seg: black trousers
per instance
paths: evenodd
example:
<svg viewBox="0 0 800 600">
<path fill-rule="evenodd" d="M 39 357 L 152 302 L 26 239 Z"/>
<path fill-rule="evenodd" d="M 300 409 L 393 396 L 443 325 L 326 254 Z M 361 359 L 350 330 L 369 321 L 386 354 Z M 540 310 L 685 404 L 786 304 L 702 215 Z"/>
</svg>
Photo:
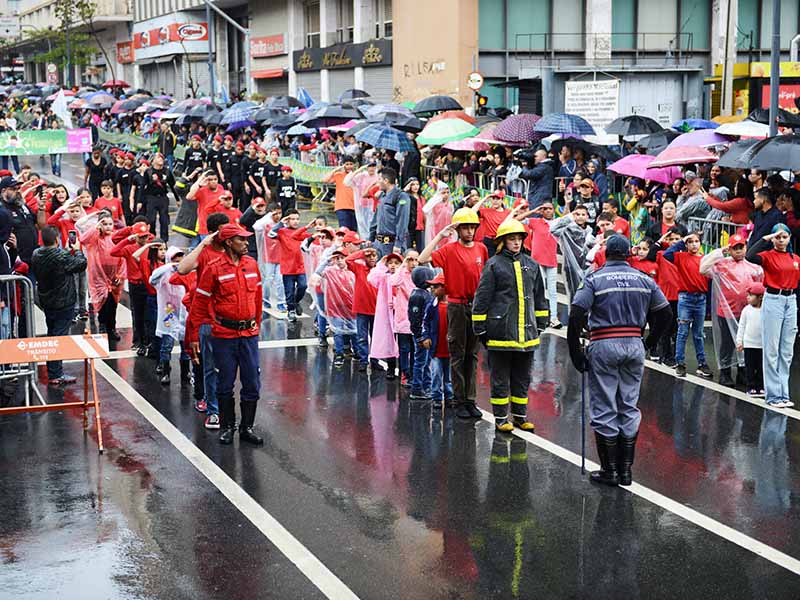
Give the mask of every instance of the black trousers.
<svg viewBox="0 0 800 600">
<path fill-rule="evenodd" d="M 146 208 L 146 217 L 152 233 L 156 235 L 156 217 L 158 216 L 159 223 L 160 237 L 164 242 L 168 242 L 170 220 L 168 212 L 169 199 L 165 196 L 147 196 L 145 200 Z"/>
<path fill-rule="evenodd" d="M 448 327 L 447 336 L 450 355 L 451 378 L 453 386 L 454 398 L 457 404 L 476 403 L 477 392 L 476 387 L 478 347 L 478 340 L 473 331 L 471 316 L 471 304 L 459 304 L 450 302 L 447 307 Z"/>
<path fill-rule="evenodd" d="M 106 331 L 109 332 L 116 329 L 116 321 L 117 303 L 112 294 L 108 294 L 107 298 L 98 312 L 98 324 L 105 327 Z"/>
<path fill-rule="evenodd" d="M 145 313 L 146 307 L 147 289 L 144 283 L 138 284 L 129 284 L 129 294 L 131 305 L 133 333 L 133 343 L 148 343 L 147 335 L 145 327 Z"/>
<path fill-rule="evenodd" d="M 672 321 L 669 326 L 669 327 L 663 334 L 659 341 L 658 350 L 659 348 L 659 355 L 662 360 L 669 358 L 674 359 L 675 355 L 675 344 L 677 332 L 677 301 L 669 301 L 672 312 Z"/>
<path fill-rule="evenodd" d="M 490 399 L 495 417 L 504 418 L 508 415 L 508 408 L 510 403 L 512 415 L 524 417 L 527 413 L 528 391 L 531 379 L 531 371 L 534 353 L 530 352 L 490 350 L 488 352 L 488 359 L 490 370 Z"/>
<path fill-rule="evenodd" d="M 763 353 L 762 349 L 754 348 L 744 348 L 745 370 L 748 390 L 760 390 L 764 389 L 763 369 Z"/>
</svg>

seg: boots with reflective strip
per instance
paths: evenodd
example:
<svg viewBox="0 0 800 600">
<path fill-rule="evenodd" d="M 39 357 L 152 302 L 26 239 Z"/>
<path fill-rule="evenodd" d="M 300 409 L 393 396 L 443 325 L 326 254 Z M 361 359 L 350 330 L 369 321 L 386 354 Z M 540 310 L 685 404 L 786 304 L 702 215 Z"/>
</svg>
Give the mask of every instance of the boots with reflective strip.
<svg viewBox="0 0 800 600">
<path fill-rule="evenodd" d="M 509 421 L 508 408 L 509 410 L 509 397 L 499 398 L 492 397 L 490 400 L 492 406 L 495 422 L 496 430 L 505 433 L 513 432 L 513 426 Z"/>
<path fill-rule="evenodd" d="M 618 436 L 607 437 L 595 432 L 597 451 L 601 466 L 601 470 L 590 473 L 590 480 L 595 483 L 613 486 L 618 485 L 619 481 L 617 472 L 618 456 Z"/>
<path fill-rule="evenodd" d="M 619 452 L 617 463 L 617 467 L 619 480 L 619 485 L 627 486 L 632 484 L 632 465 L 634 461 L 635 449 L 638 434 L 630 438 L 620 435 L 618 436 Z"/>
<path fill-rule="evenodd" d="M 528 398 L 511 396 L 511 412 L 513 421 L 513 425 L 522 430 L 533 433 L 535 429 L 534 424 L 527 419 L 527 408 Z"/>
</svg>

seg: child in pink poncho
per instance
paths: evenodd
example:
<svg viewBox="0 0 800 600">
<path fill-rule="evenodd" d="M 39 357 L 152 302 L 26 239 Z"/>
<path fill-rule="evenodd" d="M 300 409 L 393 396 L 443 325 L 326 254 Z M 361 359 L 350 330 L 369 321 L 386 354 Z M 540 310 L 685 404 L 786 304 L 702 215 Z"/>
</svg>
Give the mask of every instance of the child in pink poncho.
<svg viewBox="0 0 800 600">
<path fill-rule="evenodd" d="M 394 252 L 383 257 L 367 276 L 368 283 L 377 289 L 377 296 L 373 329 L 369 355 L 371 359 L 385 359 L 388 365 L 387 374 L 387 379 L 394 379 L 396 375 L 398 348 L 395 336 L 395 322 L 392 310 L 393 298 L 393 289 L 389 283 L 389 279 L 403 262 L 403 257 Z"/>
<path fill-rule="evenodd" d="M 451 223 L 453 212 L 449 187 L 443 182 L 437 183 L 437 191 L 426 203 L 423 208 L 425 215 L 425 241 L 426 245 L 430 243 L 438 233 Z M 450 243 L 451 237 L 444 237 L 437 246 L 438 248 Z"/>
<path fill-rule="evenodd" d="M 414 343 L 408 316 L 408 306 L 409 298 L 415 287 L 410 274 L 418 264 L 418 253 L 415 249 L 406 250 L 404 262 L 389 279 L 389 284 L 393 290 L 394 331 L 397 335 L 399 350 L 399 365 L 402 385 L 410 385 L 412 374 Z"/>
</svg>

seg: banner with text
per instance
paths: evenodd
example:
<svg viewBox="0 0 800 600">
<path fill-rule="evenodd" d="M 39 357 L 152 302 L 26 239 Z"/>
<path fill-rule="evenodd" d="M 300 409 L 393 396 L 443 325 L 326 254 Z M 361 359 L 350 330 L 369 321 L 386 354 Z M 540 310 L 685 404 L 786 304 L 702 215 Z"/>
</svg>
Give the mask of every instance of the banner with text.
<svg viewBox="0 0 800 600">
<path fill-rule="evenodd" d="M 565 112 L 581 116 L 595 128 L 599 127 L 604 129 L 608 124 L 619 116 L 619 80 L 603 80 L 601 81 L 570 81 L 565 83 Z"/>
<path fill-rule="evenodd" d="M 92 150 L 91 129 L 56 129 L 51 130 L 12 131 L 0 133 L 0 156 L 22 156 L 47 154 L 86 153 Z"/>
</svg>

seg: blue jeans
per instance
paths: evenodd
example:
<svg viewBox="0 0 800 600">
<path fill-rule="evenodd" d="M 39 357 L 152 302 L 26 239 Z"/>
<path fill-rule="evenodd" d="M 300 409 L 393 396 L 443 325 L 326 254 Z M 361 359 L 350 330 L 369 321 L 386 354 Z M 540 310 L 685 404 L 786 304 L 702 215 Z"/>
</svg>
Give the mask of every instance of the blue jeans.
<svg viewBox="0 0 800 600">
<path fill-rule="evenodd" d="M 415 347 L 415 343 L 411 334 L 402 334 L 398 334 L 399 358 L 399 364 L 400 372 L 406 375 L 409 380 L 413 377 L 413 364 Z"/>
<path fill-rule="evenodd" d="M 45 318 L 48 336 L 60 336 L 69 335 L 73 317 L 75 313 L 74 308 L 71 307 L 67 309 L 56 311 L 45 311 Z M 60 379 L 63 375 L 63 370 L 62 361 L 48 361 L 46 366 L 49 380 Z"/>
<path fill-rule="evenodd" d="M 298 274 L 296 275 L 282 275 L 283 285 L 286 298 L 287 311 L 294 311 L 302 299 L 306 292 L 307 288 L 306 274 Z"/>
<path fill-rule="evenodd" d="M 211 343 L 216 360 L 218 374 L 217 389 L 217 396 L 221 398 L 232 398 L 237 375 L 239 372 L 241 385 L 240 396 L 240 401 L 258 401 L 260 391 L 260 377 L 258 344 L 259 336 L 228 338 L 211 338 Z"/>
<path fill-rule="evenodd" d="M 316 302 L 318 309 L 316 320 L 320 338 L 325 338 L 327 335 L 328 323 L 324 313 L 325 313 L 325 297 L 323 293 L 319 292 L 315 292 Z"/>
<path fill-rule="evenodd" d="M 706 364 L 704 349 L 704 327 L 706 299 L 705 293 L 694 293 L 680 292 L 678 303 L 678 330 L 677 334 L 675 358 L 678 364 L 685 364 L 685 353 L 690 327 L 698 365 Z"/>
<path fill-rule="evenodd" d="M 429 395 L 431 391 L 431 350 L 423 348 L 418 345 L 415 349 L 411 387 L 411 394 L 418 395 Z"/>
<path fill-rule="evenodd" d="M 356 321 L 357 330 L 356 343 L 356 350 L 361 364 L 367 364 L 369 361 L 369 344 L 374 322 L 374 315 L 356 314 Z"/>
<path fill-rule="evenodd" d="M 335 211 L 339 227 L 346 227 L 352 231 L 356 232 L 358 231 L 355 211 L 351 209 L 340 209 Z"/>
<path fill-rule="evenodd" d="M 62 155 L 60 154 L 51 154 L 50 157 L 52 174 L 60 177 L 61 173 Z"/>
<path fill-rule="evenodd" d="M 540 266 L 541 275 L 545 283 L 546 291 L 549 307 L 549 320 L 552 321 L 558 318 L 557 276 L 558 278 L 557 267 L 548 267 Z"/>
<path fill-rule="evenodd" d="M 452 384 L 450 376 L 450 358 L 443 358 L 433 357 L 431 361 L 431 395 L 434 400 L 450 400 L 454 398 Z"/>
<path fill-rule="evenodd" d="M 761 313 L 763 356 L 763 369 L 766 397 L 766 402 L 789 400 L 789 379 L 795 341 L 798 329 L 797 320 L 797 301 L 795 295 L 788 296 L 766 293 L 763 298 Z"/>
<path fill-rule="evenodd" d="M 207 407 L 206 414 L 210 415 L 219 413 L 217 397 L 217 388 L 218 380 L 211 334 L 211 324 L 202 324 L 199 328 L 199 338 L 201 349 L 205 398 Z"/>
<path fill-rule="evenodd" d="M 156 335 L 157 307 L 157 296 L 153 295 L 148 295 L 146 299 L 145 320 L 145 328 L 149 342 L 149 346 L 148 353 L 155 355 L 160 352 L 160 340 Z"/>
<path fill-rule="evenodd" d="M 172 336 L 168 335 L 161 336 L 160 357 L 160 362 L 169 362 L 171 358 L 171 353 L 174 346 L 175 340 Z M 182 342 L 180 342 L 180 349 L 181 347 L 180 358 L 181 361 L 186 361 L 190 360 L 190 357 L 186 351 Z"/>
<path fill-rule="evenodd" d="M 344 334 L 334 334 L 334 354 L 343 354 L 346 349 L 351 347 L 353 342 L 352 341 L 353 336 Z"/>
<path fill-rule="evenodd" d="M 264 304 L 268 307 L 276 307 L 286 302 L 285 293 L 282 276 L 280 274 L 280 265 L 276 263 L 265 263 L 262 268 L 262 278 L 263 300 Z"/>
<path fill-rule="evenodd" d="M 169 171 L 171 172 L 173 171 L 174 161 L 174 155 L 171 154 L 164 157 L 165 159 L 166 165 Z"/>
</svg>

